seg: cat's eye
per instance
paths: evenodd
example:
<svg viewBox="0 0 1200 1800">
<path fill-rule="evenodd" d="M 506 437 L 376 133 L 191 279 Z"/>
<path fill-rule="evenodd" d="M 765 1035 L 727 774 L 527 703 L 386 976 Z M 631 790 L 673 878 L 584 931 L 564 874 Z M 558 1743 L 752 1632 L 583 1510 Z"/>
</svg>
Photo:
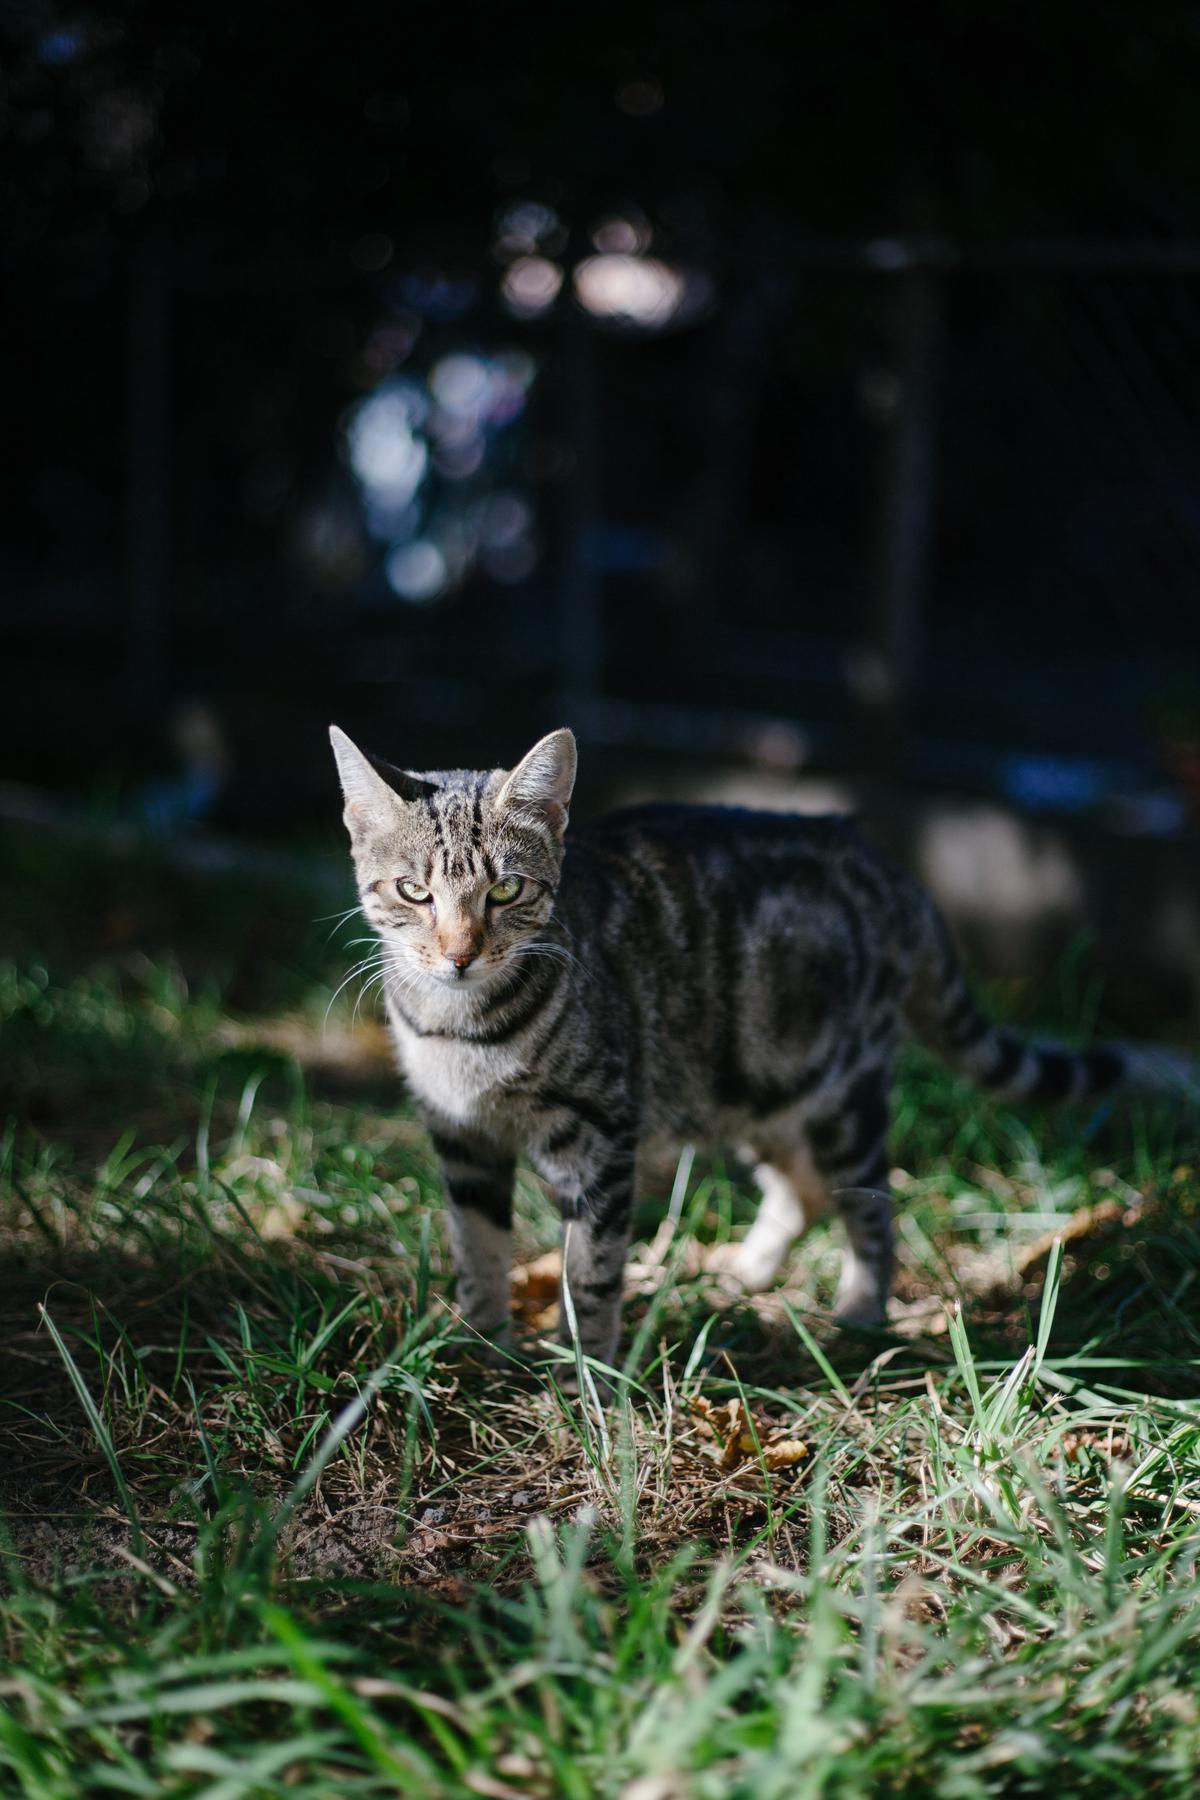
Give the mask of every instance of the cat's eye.
<svg viewBox="0 0 1200 1800">
<path fill-rule="evenodd" d="M 397 879 L 396 886 L 401 897 L 415 904 L 426 904 L 433 898 L 430 889 L 422 884 L 402 879 Z"/>
<path fill-rule="evenodd" d="M 513 875 L 502 878 L 492 885 L 488 891 L 488 899 L 490 903 L 498 905 L 506 904 L 516 899 L 526 885 L 521 877 Z"/>
</svg>

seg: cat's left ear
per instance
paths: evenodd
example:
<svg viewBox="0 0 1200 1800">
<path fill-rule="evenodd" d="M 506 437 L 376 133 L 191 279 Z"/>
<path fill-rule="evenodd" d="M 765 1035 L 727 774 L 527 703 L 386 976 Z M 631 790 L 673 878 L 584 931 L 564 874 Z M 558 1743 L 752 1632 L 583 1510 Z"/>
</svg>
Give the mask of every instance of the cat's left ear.
<svg viewBox="0 0 1200 1800">
<path fill-rule="evenodd" d="M 566 828 L 569 804 L 575 782 L 577 759 L 575 740 L 571 730 L 563 728 L 549 734 L 537 743 L 507 777 L 498 797 L 498 804 L 503 808 L 535 813 L 545 818 L 557 836 L 561 836 Z"/>
</svg>

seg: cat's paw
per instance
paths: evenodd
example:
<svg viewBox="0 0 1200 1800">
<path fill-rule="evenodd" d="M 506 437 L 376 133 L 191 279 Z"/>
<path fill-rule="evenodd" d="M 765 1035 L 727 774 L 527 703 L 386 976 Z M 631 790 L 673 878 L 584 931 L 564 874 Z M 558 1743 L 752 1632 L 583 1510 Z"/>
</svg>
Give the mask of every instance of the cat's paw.
<svg viewBox="0 0 1200 1800">
<path fill-rule="evenodd" d="M 834 1309 L 834 1319 L 838 1326 L 853 1329 L 877 1329 L 885 1326 L 887 1315 L 886 1302 L 874 1291 L 851 1291 L 836 1298 Z"/>
<path fill-rule="evenodd" d="M 722 1287 L 732 1295 L 763 1293 L 776 1285 L 782 1270 L 782 1259 L 757 1253 L 747 1242 L 719 1244 L 711 1247 L 705 1258 L 706 1269 L 717 1276 Z"/>
</svg>

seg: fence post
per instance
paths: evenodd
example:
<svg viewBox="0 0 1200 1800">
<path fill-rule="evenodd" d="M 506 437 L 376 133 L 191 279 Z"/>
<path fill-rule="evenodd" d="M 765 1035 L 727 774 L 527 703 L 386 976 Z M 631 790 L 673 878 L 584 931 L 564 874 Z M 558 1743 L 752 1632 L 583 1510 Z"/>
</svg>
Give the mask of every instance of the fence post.
<svg viewBox="0 0 1200 1800">
<path fill-rule="evenodd" d="M 942 329 L 942 277 L 934 259 L 919 242 L 912 244 L 896 272 L 882 277 L 895 285 L 892 312 L 892 367 L 881 377 L 872 410 L 879 423 L 881 436 L 875 527 L 874 561 L 866 642 L 852 669 L 853 685 L 864 717 L 867 757 L 878 773 L 894 774 L 903 758 L 910 722 L 913 687 L 921 656 L 935 510 L 937 398 Z"/>
<path fill-rule="evenodd" d="M 170 298 L 166 247 L 159 235 L 143 236 L 135 246 L 129 271 L 126 354 L 126 415 L 125 676 L 132 715 L 147 721 L 160 715 L 165 698 L 165 611 L 169 561 L 170 509 L 169 447 L 170 363 Z"/>
</svg>

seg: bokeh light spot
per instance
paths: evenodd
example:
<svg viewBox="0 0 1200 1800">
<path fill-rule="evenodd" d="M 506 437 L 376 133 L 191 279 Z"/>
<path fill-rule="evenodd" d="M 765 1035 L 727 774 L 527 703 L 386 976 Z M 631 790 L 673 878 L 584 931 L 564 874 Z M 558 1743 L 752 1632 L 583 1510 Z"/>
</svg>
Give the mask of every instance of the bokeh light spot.
<svg viewBox="0 0 1200 1800">
<path fill-rule="evenodd" d="M 592 230 L 592 242 L 596 249 L 604 254 L 635 255 L 643 253 L 649 248 L 652 236 L 648 223 L 644 220 L 636 220 L 626 215 L 613 215 L 600 220 Z"/>
<path fill-rule="evenodd" d="M 678 309 L 684 293 L 684 279 L 680 273 L 662 261 L 623 254 L 601 254 L 581 261 L 574 271 L 575 291 L 581 304 L 595 316 L 615 320 L 623 320 L 645 328 L 665 324 Z"/>
<path fill-rule="evenodd" d="M 412 604 L 428 604 L 439 598 L 445 591 L 449 576 L 447 561 L 439 547 L 429 539 L 421 539 L 395 547 L 385 559 L 385 576 L 392 591 L 399 597 Z"/>
<path fill-rule="evenodd" d="M 399 379 L 384 384 L 355 408 L 345 435 L 351 468 L 365 492 L 369 511 L 372 506 L 391 511 L 406 508 L 416 494 L 428 467 L 428 447 L 418 431 L 427 413 L 427 400 L 416 383 Z"/>
<path fill-rule="evenodd" d="M 532 318 L 546 311 L 554 302 L 562 286 L 563 273 L 559 265 L 545 257 L 526 255 L 517 258 L 506 270 L 501 282 L 501 296 L 508 310 L 517 317 Z"/>
<path fill-rule="evenodd" d="M 442 358 L 434 365 L 429 377 L 430 389 L 439 405 L 452 414 L 475 417 L 482 411 L 488 395 L 490 371 L 487 362 L 479 356 L 467 353 L 455 353 Z"/>
<path fill-rule="evenodd" d="M 563 235 L 559 216 L 552 208 L 536 200 L 523 199 L 512 203 L 503 208 L 497 218 L 495 248 L 501 256 L 514 256 L 535 253 L 547 239 L 557 239 Z"/>
</svg>

